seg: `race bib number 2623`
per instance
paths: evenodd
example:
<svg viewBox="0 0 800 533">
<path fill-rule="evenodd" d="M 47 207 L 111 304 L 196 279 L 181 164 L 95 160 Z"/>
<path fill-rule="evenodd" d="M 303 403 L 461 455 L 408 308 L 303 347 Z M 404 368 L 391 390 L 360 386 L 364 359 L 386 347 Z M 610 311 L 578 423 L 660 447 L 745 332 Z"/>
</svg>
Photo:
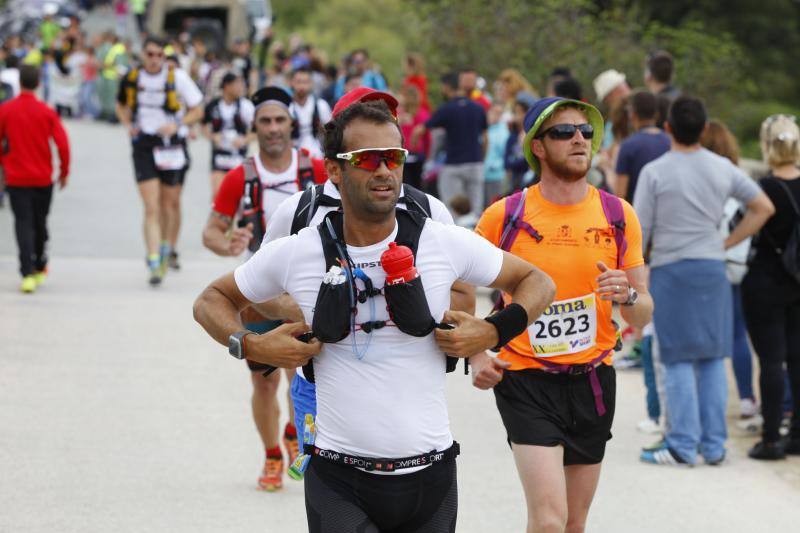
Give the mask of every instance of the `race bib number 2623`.
<svg viewBox="0 0 800 533">
<path fill-rule="evenodd" d="M 550 306 L 537 320 L 528 327 L 528 331 L 533 352 L 539 357 L 545 358 L 575 353 L 585 350 L 594 346 L 596 342 L 597 324 L 596 302 L 594 293 L 567 300 L 554 301 Z"/>
</svg>

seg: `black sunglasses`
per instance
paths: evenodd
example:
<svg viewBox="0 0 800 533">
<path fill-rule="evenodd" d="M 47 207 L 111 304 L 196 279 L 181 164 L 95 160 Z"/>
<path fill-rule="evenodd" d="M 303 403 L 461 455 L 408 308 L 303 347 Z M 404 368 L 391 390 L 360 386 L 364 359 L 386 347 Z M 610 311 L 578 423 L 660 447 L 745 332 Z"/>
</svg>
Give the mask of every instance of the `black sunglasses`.
<svg viewBox="0 0 800 533">
<path fill-rule="evenodd" d="M 594 134 L 594 130 L 591 124 L 586 123 L 577 125 L 573 124 L 556 124 L 545 130 L 537 135 L 536 138 L 541 138 L 546 135 L 554 140 L 569 140 L 574 137 L 576 130 L 580 132 L 584 140 L 591 140 Z"/>
</svg>

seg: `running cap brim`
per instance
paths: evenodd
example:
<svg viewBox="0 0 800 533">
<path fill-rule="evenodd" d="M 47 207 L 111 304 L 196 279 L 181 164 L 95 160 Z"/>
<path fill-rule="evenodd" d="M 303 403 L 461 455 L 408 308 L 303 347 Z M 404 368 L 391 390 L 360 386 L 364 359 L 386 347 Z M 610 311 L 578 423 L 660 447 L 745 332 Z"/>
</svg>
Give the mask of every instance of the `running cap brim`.
<svg viewBox="0 0 800 533">
<path fill-rule="evenodd" d="M 397 118 L 397 112 L 398 102 L 396 98 L 389 93 L 366 87 L 358 87 L 343 95 L 337 102 L 332 111 L 332 118 L 334 118 L 347 108 L 356 103 L 377 100 L 381 100 L 386 103 L 393 117 Z"/>
<path fill-rule="evenodd" d="M 541 172 L 539 162 L 531 150 L 532 141 L 544 123 L 558 108 L 566 106 L 575 106 L 584 111 L 594 130 L 594 135 L 592 139 L 592 157 L 598 152 L 601 145 L 604 127 L 602 115 L 595 107 L 585 102 L 559 97 L 549 97 L 538 100 L 527 112 L 523 121 L 523 126 L 526 133 L 523 143 L 523 152 L 530 167 L 537 175 Z"/>
</svg>

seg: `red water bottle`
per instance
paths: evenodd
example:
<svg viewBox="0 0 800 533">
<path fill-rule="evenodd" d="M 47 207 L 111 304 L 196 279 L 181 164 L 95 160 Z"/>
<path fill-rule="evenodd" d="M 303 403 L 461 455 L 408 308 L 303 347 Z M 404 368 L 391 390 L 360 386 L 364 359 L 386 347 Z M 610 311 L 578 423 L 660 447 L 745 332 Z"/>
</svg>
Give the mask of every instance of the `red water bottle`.
<svg viewBox="0 0 800 533">
<path fill-rule="evenodd" d="M 384 251 L 381 256 L 381 265 L 386 273 L 385 285 L 393 285 L 403 283 L 408 283 L 420 276 L 414 265 L 414 257 L 410 248 L 401 245 L 399 246 L 394 242 L 390 242 L 388 250 Z"/>
</svg>

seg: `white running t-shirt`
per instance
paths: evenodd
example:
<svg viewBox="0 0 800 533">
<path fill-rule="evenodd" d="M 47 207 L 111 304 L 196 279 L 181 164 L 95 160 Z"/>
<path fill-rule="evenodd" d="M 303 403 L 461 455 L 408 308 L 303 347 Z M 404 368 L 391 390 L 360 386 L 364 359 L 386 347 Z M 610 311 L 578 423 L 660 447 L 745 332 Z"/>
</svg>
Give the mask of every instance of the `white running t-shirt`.
<svg viewBox="0 0 800 533">
<path fill-rule="evenodd" d="M 445 355 L 437 346 L 433 333 L 420 339 L 403 333 L 392 325 L 373 331 L 369 347 L 362 359 L 356 359 L 352 343 L 361 351 L 369 336 L 360 330 L 335 344 L 325 344 L 314 362 L 317 391 L 316 446 L 357 456 L 395 458 L 418 455 L 435 450 L 444 450 L 452 445 L 445 391 Z M 312 324 L 316 299 L 326 268 L 319 232 L 316 227 L 302 229 L 298 234 L 268 242 L 248 261 L 235 270 L 235 280 L 240 291 L 251 302 L 262 303 L 286 292 L 298 303 L 308 324 Z M 416 263 L 432 315 L 438 323 L 449 306 L 451 286 L 455 280 L 486 287 L 496 279 L 501 269 L 503 257 L 502 251 L 470 230 L 426 219 L 419 241 Z M 385 273 L 380 265 L 380 256 L 396 236 L 396 229 L 383 241 L 367 247 L 347 247 L 350 257 L 371 279 L 376 288 L 384 287 Z M 370 301 L 358 305 L 358 322 L 389 319 L 384 296 L 374 297 L 375 317 L 371 316 Z"/>
<path fill-rule="evenodd" d="M 137 125 L 144 134 L 151 135 L 157 135 L 157 130 L 162 126 L 172 120 L 178 121 L 183 115 L 186 108 L 192 108 L 202 103 L 204 96 L 185 71 L 178 69 L 174 70 L 175 89 L 178 97 L 184 106 L 179 113 L 174 116 L 167 114 L 164 109 L 166 97 L 166 87 L 168 67 L 164 66 L 160 72 L 155 74 L 150 74 L 143 68 L 139 70 L 137 86 L 137 108 L 136 117 Z"/>
</svg>

